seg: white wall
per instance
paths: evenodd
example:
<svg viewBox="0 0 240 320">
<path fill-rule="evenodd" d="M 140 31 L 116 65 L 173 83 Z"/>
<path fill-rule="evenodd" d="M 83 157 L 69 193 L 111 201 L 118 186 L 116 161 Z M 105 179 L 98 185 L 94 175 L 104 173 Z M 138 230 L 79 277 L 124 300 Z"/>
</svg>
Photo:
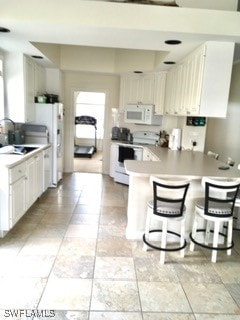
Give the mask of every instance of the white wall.
<svg viewBox="0 0 240 320">
<path fill-rule="evenodd" d="M 225 162 L 229 156 L 230 157 L 235 160 L 236 164 L 240 163 L 240 127 L 239 123 L 240 115 L 240 92 L 239 88 L 240 78 L 240 63 L 233 65 L 231 85 L 230 90 L 228 110 L 226 119 L 208 119 L 208 125 L 206 137 L 205 152 L 211 150 L 219 154 L 219 159 Z"/>
<path fill-rule="evenodd" d="M 120 81 L 119 76 L 107 75 L 90 73 L 72 72 L 64 72 L 64 83 L 65 99 L 64 103 L 65 107 L 65 157 L 64 172 L 73 172 L 73 158 L 74 136 L 74 92 L 83 90 L 101 92 L 105 92 L 106 94 L 105 125 L 104 131 L 103 152 L 103 173 L 108 174 L 109 168 L 111 129 L 112 125 L 111 108 L 119 104 L 119 95 Z"/>
</svg>

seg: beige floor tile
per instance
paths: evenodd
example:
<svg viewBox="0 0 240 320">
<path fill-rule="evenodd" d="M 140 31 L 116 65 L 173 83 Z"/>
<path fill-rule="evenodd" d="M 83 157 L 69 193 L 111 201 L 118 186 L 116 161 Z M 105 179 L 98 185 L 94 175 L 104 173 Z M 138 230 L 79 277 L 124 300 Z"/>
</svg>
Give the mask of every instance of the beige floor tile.
<svg viewBox="0 0 240 320">
<path fill-rule="evenodd" d="M 51 320 L 49 319 L 56 320 L 88 320 L 89 318 L 89 313 L 86 311 L 66 311 L 52 310 L 52 316 L 49 315 L 45 317 L 37 317 L 32 319 L 35 320 Z"/>
<path fill-rule="evenodd" d="M 106 279 L 127 280 L 136 280 L 135 270 L 134 265 L 133 258 L 127 257 L 96 257 L 95 266 L 94 278 L 97 279 Z"/>
<path fill-rule="evenodd" d="M 232 255 L 230 260 L 229 258 L 227 261 L 222 261 L 217 263 L 213 266 L 217 273 L 220 277 L 222 282 L 226 284 L 229 283 L 235 283 L 240 284 L 240 256 L 239 256 L 235 259 Z"/>
<path fill-rule="evenodd" d="M 1 279 L 0 298 L 0 309 L 36 309 L 41 296 L 43 291 L 46 284 L 46 279 L 34 278 L 18 278 L 13 277 L 9 278 L 5 278 Z"/>
<path fill-rule="evenodd" d="M 231 283 L 233 284 L 227 284 L 225 285 L 231 295 L 235 301 L 238 305 L 240 308 L 240 284 L 236 283 Z M 240 316 L 239 317 L 240 319 Z"/>
<path fill-rule="evenodd" d="M 74 237 L 90 239 L 97 239 L 98 230 L 98 226 L 96 225 L 78 225 L 70 224 L 67 229 L 66 232 L 65 236 L 68 237 Z"/>
<path fill-rule="evenodd" d="M 222 314 L 220 313 L 229 314 L 240 314 L 239 308 L 223 284 L 204 284 L 184 283 L 183 287 L 185 291 L 192 308 L 195 313 L 215 313 Z"/>
<path fill-rule="evenodd" d="M 55 204 L 57 205 L 50 204 L 52 205 L 46 204 L 44 205 L 47 206 L 46 211 L 46 213 L 53 214 L 59 214 L 57 213 L 64 214 L 72 214 L 74 210 L 75 206 L 75 204 L 69 204 L 59 205 Z"/>
<path fill-rule="evenodd" d="M 40 238 L 32 236 L 28 240 L 20 252 L 21 255 L 55 255 L 57 254 L 59 249 L 62 242 L 62 238 Z"/>
<path fill-rule="evenodd" d="M 69 255 L 68 257 L 64 256 L 58 256 L 55 262 L 54 267 L 51 273 L 51 279 L 52 277 L 63 278 L 73 278 L 92 279 L 93 277 L 94 264 L 95 260 L 93 256 L 83 256 Z"/>
<path fill-rule="evenodd" d="M 68 256 L 93 256 L 95 255 L 96 245 L 96 239 L 73 238 L 67 238 L 66 236 L 63 241 L 58 254 L 60 255 L 64 255 L 67 260 Z"/>
<path fill-rule="evenodd" d="M 110 227 L 105 225 L 101 225 L 99 226 L 98 237 L 100 239 L 112 239 L 117 238 L 126 239 L 125 232 L 125 227 L 119 226 L 112 226 Z"/>
<path fill-rule="evenodd" d="M 60 213 L 56 215 L 57 214 L 48 213 L 50 214 L 46 214 L 42 217 L 41 224 L 52 225 L 68 225 L 72 217 L 72 214 L 66 214 L 68 213 L 60 214 Z"/>
<path fill-rule="evenodd" d="M 161 265 L 159 262 L 159 258 L 135 258 L 134 260 L 136 271 L 138 281 L 153 281 L 174 282 L 179 282 L 175 269 L 175 266 L 171 264 L 167 264 Z"/>
<path fill-rule="evenodd" d="M 39 309 L 67 310 L 89 311 L 91 294 L 92 280 L 86 279 L 65 279 L 51 278 L 48 282 L 45 289 L 39 304 Z"/>
<path fill-rule="evenodd" d="M 125 207 L 121 207 L 109 206 L 110 207 L 103 206 L 101 210 L 100 225 L 114 225 L 126 227 L 127 223 L 127 211 Z"/>
<path fill-rule="evenodd" d="M 239 315 L 235 315 L 213 314 L 195 314 L 195 316 L 196 320 L 240 320 Z"/>
<path fill-rule="evenodd" d="M 109 242 L 109 239 L 98 239 L 97 246 L 97 251 L 96 255 L 99 256 L 103 256 L 112 257 L 110 256 L 128 257 L 132 256 L 132 251 L 131 244 L 128 240 L 119 238 L 117 239 L 111 239 Z"/>
<path fill-rule="evenodd" d="M 84 214 L 95 215 L 99 215 L 100 213 L 100 203 L 98 204 L 95 203 L 93 199 L 92 198 L 89 204 L 83 204 L 79 203 L 76 205 L 73 213 L 76 214 Z"/>
<path fill-rule="evenodd" d="M 33 234 L 32 233 L 32 237 L 39 238 L 58 238 L 62 239 L 64 236 L 66 232 L 68 225 L 56 224 L 40 223 L 36 228 Z"/>
<path fill-rule="evenodd" d="M 98 320 L 102 319 L 109 320 L 142 320 L 142 317 L 140 312 L 90 312 L 90 316 L 89 320 Z"/>
<path fill-rule="evenodd" d="M 19 239 L 18 237 L 10 235 L 8 235 L 4 238 L 0 239 L 0 256 L 1 260 L 5 258 L 4 257 L 16 256 L 21 250 L 25 244 L 26 243 L 26 239 Z"/>
<path fill-rule="evenodd" d="M 138 294 L 137 285 L 135 281 L 121 281 L 99 280 L 94 280 L 93 285 L 93 290 L 91 304 L 91 311 L 140 311 L 139 295 Z"/>
<path fill-rule="evenodd" d="M 211 262 L 209 261 L 206 262 L 205 260 L 201 261 L 196 259 L 196 260 L 190 263 L 185 263 L 185 258 L 182 263 L 178 263 L 175 267 L 176 272 L 178 276 L 182 283 L 188 282 L 195 283 L 222 283 L 221 279 L 215 270 Z"/>
<path fill-rule="evenodd" d="M 71 218 L 70 224 L 81 224 L 86 225 L 84 224 L 93 225 L 98 225 L 99 221 L 99 215 L 97 214 L 73 214 Z"/>
<path fill-rule="evenodd" d="M 182 288 L 181 284 L 177 283 L 161 282 L 143 282 L 139 281 L 138 283 L 142 309 L 145 312 L 191 312 L 191 309 L 189 305 L 188 301 Z"/>
<path fill-rule="evenodd" d="M 49 275 L 55 259 L 55 256 L 45 255 L 19 255 L 13 262 L 9 267 L 6 273 L 6 276 L 9 276 L 14 275 L 14 277 L 41 278 L 47 278 Z"/>
<path fill-rule="evenodd" d="M 187 313 L 182 313 L 184 314 L 178 313 L 160 313 L 156 312 L 158 313 L 143 313 L 143 320 L 195 320 L 195 318 L 193 314 Z"/>
</svg>

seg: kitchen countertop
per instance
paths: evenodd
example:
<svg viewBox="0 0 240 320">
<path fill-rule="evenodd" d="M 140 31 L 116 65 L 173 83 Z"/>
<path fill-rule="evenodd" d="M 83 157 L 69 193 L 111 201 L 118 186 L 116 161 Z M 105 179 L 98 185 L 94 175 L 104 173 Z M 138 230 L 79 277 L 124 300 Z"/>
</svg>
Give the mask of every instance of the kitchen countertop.
<svg viewBox="0 0 240 320">
<path fill-rule="evenodd" d="M 191 179 L 199 179 L 204 176 L 219 177 L 240 177 L 240 171 L 233 167 L 229 167 L 229 169 L 225 170 L 218 169 L 222 166 L 227 166 L 226 164 L 220 161 L 214 159 L 208 156 L 201 152 L 193 151 L 176 151 L 165 148 L 158 147 L 152 146 L 145 147 L 159 159 L 159 161 L 146 161 L 126 160 L 124 162 L 126 170 L 129 175 L 140 176 L 161 175 L 162 177 L 167 176 L 178 176 L 187 177 Z"/>
<path fill-rule="evenodd" d="M 0 154 L 0 167 L 4 167 L 11 168 L 17 165 L 26 160 L 32 156 L 45 149 L 51 146 L 50 144 L 45 145 L 35 144 L 21 144 L 21 146 L 30 147 L 34 147 L 38 149 L 34 150 L 33 151 L 23 155 L 15 154 L 11 154 L 7 153 L 3 154 Z"/>
</svg>

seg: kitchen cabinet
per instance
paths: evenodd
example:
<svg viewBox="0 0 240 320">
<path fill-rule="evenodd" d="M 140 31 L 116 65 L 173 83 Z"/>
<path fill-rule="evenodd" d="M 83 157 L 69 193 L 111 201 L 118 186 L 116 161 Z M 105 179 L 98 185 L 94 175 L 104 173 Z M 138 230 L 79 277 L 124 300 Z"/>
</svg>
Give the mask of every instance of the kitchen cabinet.
<svg viewBox="0 0 240 320">
<path fill-rule="evenodd" d="M 120 111 L 124 109 L 125 105 L 130 104 L 154 104 L 154 85 L 155 81 L 154 72 L 149 74 L 126 75 L 121 76 L 120 89 Z"/>
<path fill-rule="evenodd" d="M 0 194 L 0 236 L 4 236 L 6 232 L 10 230 L 25 213 L 43 192 L 44 189 L 43 184 L 44 180 L 43 161 L 44 150 L 40 150 L 32 156 L 22 156 L 27 158 L 23 158 L 19 164 L 19 158 L 16 158 L 17 162 L 15 166 L 14 164 L 9 168 L 1 165 Z"/>
<path fill-rule="evenodd" d="M 25 164 L 21 164 L 10 170 L 9 171 L 10 180 L 9 191 L 9 203 L 10 209 L 9 207 L 10 212 L 9 219 L 9 223 L 8 228 L 12 228 L 18 220 L 22 217 L 25 212 L 26 206 L 25 208 L 26 200 L 26 171 Z"/>
<path fill-rule="evenodd" d="M 158 157 L 151 152 L 148 148 L 144 148 L 143 151 L 143 161 L 159 161 Z"/>
<path fill-rule="evenodd" d="M 165 93 L 166 79 L 166 77 L 167 73 L 165 72 L 155 73 L 154 93 L 154 98 L 155 112 L 156 114 L 163 115 L 164 111 Z"/>
<path fill-rule="evenodd" d="M 41 152 L 26 161 L 26 176 L 27 180 L 26 185 L 26 209 L 30 208 L 31 206 L 36 200 L 43 192 L 44 187 L 43 186 L 44 177 L 43 168 L 43 152 Z"/>
<path fill-rule="evenodd" d="M 6 53 L 5 60 L 5 78 L 6 84 L 5 88 L 6 102 L 6 113 L 9 118 L 16 122 L 29 122 L 35 120 L 34 105 L 34 99 L 37 92 L 45 92 L 45 69 L 38 65 L 34 60 L 29 57 L 19 53 L 11 53 Z"/>
<path fill-rule="evenodd" d="M 218 117 L 226 117 L 228 102 L 228 98 L 230 86 L 234 48 L 234 43 L 226 42 L 217 42 L 211 41 L 202 45 L 171 69 L 167 74 L 166 87 L 165 108 L 164 113 L 170 115 L 193 116 Z"/>
</svg>

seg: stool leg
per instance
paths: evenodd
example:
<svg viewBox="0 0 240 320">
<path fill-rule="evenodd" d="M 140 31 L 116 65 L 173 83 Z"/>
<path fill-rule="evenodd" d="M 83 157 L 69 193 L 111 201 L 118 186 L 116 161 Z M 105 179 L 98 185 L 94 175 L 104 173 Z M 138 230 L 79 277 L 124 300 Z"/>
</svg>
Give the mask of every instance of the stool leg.
<svg viewBox="0 0 240 320">
<path fill-rule="evenodd" d="M 197 231 L 197 227 L 198 221 L 196 214 L 195 212 L 195 214 L 192 230 L 192 235 L 193 239 L 195 239 Z M 195 243 L 191 241 L 190 244 L 190 251 L 194 251 L 195 244 L 193 244 Z"/>
<path fill-rule="evenodd" d="M 228 221 L 227 237 L 227 246 L 230 246 L 232 243 L 232 236 L 233 224 L 233 220 L 231 219 L 232 220 Z M 231 255 L 231 249 L 228 249 L 227 251 L 227 255 Z"/>
<path fill-rule="evenodd" d="M 181 233 L 180 242 L 180 246 L 183 246 L 185 241 L 185 220 L 184 218 L 181 222 Z M 182 249 L 180 252 L 180 256 L 183 257 L 185 256 L 185 249 Z"/>
<path fill-rule="evenodd" d="M 150 231 L 151 217 L 152 211 L 149 207 L 147 210 L 146 224 L 145 229 L 145 237 L 148 242 L 149 240 L 149 231 Z M 145 242 L 143 245 L 143 250 L 146 251 L 147 251 L 149 247 L 148 246 Z"/>
<path fill-rule="evenodd" d="M 215 221 L 214 226 L 213 244 L 213 247 L 218 247 L 218 240 L 220 228 L 220 223 L 219 221 Z M 217 259 L 217 250 L 214 250 L 213 248 L 212 253 L 212 257 L 211 261 L 215 263 Z"/>
<path fill-rule="evenodd" d="M 165 249 L 166 248 L 167 236 L 167 219 L 164 219 L 162 223 L 162 235 L 161 244 L 161 248 Z M 164 264 L 165 258 L 165 251 L 163 250 L 161 251 L 160 252 L 160 264 Z"/>
<path fill-rule="evenodd" d="M 237 217 L 237 221 L 236 225 L 237 229 L 240 229 L 240 207 L 237 207 L 237 212 L 236 213 Z"/>
<path fill-rule="evenodd" d="M 211 223 L 212 222 L 208 221 L 206 223 L 205 241 L 205 245 L 208 245 L 209 241 L 211 227 Z"/>
</svg>

